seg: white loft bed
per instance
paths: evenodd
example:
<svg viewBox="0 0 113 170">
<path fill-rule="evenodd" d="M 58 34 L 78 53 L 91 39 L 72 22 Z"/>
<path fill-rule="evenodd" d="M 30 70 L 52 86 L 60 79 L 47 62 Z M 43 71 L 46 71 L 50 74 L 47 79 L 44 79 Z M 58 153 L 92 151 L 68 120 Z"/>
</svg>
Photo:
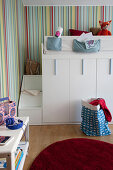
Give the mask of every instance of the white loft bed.
<svg viewBox="0 0 113 170">
<path fill-rule="evenodd" d="M 111 112 L 113 117 L 113 67 L 112 59 L 113 59 L 113 36 L 95 36 L 94 39 L 101 39 L 101 48 L 100 52 L 94 53 L 78 53 L 72 51 L 72 47 L 73 39 L 78 38 L 75 36 L 62 36 L 62 51 L 49 51 L 46 49 L 47 35 L 44 39 L 44 46 L 42 46 L 42 76 L 37 75 L 31 76 L 24 75 L 22 89 L 31 90 L 40 90 L 43 92 L 37 96 L 33 96 L 26 94 L 21 93 L 19 105 L 19 116 L 30 116 L 30 124 L 34 125 L 49 124 L 69 124 L 76 123 L 76 124 L 81 122 L 81 118 L 80 101 L 81 99 L 86 100 L 92 98 L 101 97 L 105 99 L 108 107 Z"/>
<path fill-rule="evenodd" d="M 94 39 L 101 39 L 101 47 L 99 52 L 95 53 L 80 53 L 72 51 L 72 47 L 73 39 L 77 39 L 77 36 L 62 36 L 62 51 L 51 51 L 47 50 L 46 45 L 48 36 L 44 36 L 44 44 L 42 47 L 42 80 L 43 102 L 43 124 L 71 123 L 81 123 L 81 114 L 80 105 L 76 103 L 82 99 L 85 99 L 101 97 L 105 99 L 108 107 L 111 112 L 113 117 L 113 70 L 113 61 L 112 63 L 113 55 L 113 36 L 94 36 Z"/>
</svg>

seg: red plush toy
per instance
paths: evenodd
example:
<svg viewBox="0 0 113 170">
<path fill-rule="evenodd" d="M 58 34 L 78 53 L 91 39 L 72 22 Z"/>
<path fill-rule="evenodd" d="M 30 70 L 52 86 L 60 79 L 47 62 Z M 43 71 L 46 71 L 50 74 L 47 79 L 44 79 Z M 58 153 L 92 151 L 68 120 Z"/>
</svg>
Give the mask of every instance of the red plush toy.
<svg viewBox="0 0 113 170">
<path fill-rule="evenodd" d="M 111 35 L 111 32 L 106 29 L 109 27 L 109 26 L 112 20 L 111 20 L 107 22 L 99 21 L 100 27 L 101 25 L 101 30 L 99 31 L 97 35 Z"/>
</svg>

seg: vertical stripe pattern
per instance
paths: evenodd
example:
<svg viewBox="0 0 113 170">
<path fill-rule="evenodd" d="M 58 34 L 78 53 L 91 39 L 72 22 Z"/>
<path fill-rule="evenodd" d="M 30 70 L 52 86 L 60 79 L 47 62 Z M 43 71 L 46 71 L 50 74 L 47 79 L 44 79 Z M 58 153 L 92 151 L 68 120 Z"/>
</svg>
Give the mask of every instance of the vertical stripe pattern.
<svg viewBox="0 0 113 170">
<path fill-rule="evenodd" d="M 26 44 L 26 26 L 25 21 L 26 23 L 25 13 L 25 9 L 23 6 L 22 1 L 15 0 L 11 0 L 5 1 L 7 0 L 1 0 L 0 3 L 0 97 L 3 97 L 10 96 L 12 100 L 16 101 L 18 105 L 18 103 L 20 86 L 21 84 L 22 76 L 24 72 L 24 61 L 27 53 Z"/>
<path fill-rule="evenodd" d="M 12 100 L 14 100 L 18 103 L 19 96 L 19 92 L 21 84 L 22 77 L 24 73 L 24 64 L 27 59 L 33 59 L 41 63 L 41 44 L 43 41 L 45 35 L 54 35 L 58 26 L 63 27 L 63 35 L 68 35 L 69 28 L 77 29 L 87 31 L 89 31 L 90 27 L 99 27 L 99 20 L 107 21 L 108 20 L 112 20 L 113 16 L 113 6 L 101 6 L 103 7 L 97 6 L 93 7 L 93 6 L 84 6 L 62 7 L 64 6 L 56 7 L 23 7 L 22 0 L 1 0 L 0 3 L 0 97 L 10 96 Z M 112 23 L 109 29 L 113 34 L 113 25 Z"/>
</svg>

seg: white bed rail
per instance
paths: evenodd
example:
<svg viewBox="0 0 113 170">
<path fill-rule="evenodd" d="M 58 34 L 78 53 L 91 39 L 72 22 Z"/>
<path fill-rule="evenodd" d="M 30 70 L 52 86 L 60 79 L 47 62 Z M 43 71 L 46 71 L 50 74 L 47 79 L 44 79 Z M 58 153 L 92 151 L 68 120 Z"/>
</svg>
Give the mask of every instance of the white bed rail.
<svg viewBox="0 0 113 170">
<path fill-rule="evenodd" d="M 101 46 L 100 51 L 113 51 L 113 36 L 94 36 L 94 38 L 95 40 L 100 39 L 101 41 Z M 64 36 L 60 37 L 62 38 L 62 51 L 72 51 L 72 48 L 73 40 L 77 38 L 79 36 Z M 47 38 L 52 36 L 45 36 L 44 39 L 44 53 L 48 51 L 46 47 L 47 47 Z"/>
</svg>

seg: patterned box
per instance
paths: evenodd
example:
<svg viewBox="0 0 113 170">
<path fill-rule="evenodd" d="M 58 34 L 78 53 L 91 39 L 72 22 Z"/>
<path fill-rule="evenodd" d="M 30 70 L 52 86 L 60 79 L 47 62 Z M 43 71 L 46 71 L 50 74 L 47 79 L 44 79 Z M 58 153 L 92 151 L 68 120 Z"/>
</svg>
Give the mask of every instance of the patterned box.
<svg viewBox="0 0 113 170">
<path fill-rule="evenodd" d="M 5 98 L 0 98 L 0 125 L 1 125 L 5 124 L 5 120 L 10 117 L 15 117 L 16 115 L 16 102 L 12 101 L 9 101 L 11 100 L 7 97 Z"/>
</svg>

